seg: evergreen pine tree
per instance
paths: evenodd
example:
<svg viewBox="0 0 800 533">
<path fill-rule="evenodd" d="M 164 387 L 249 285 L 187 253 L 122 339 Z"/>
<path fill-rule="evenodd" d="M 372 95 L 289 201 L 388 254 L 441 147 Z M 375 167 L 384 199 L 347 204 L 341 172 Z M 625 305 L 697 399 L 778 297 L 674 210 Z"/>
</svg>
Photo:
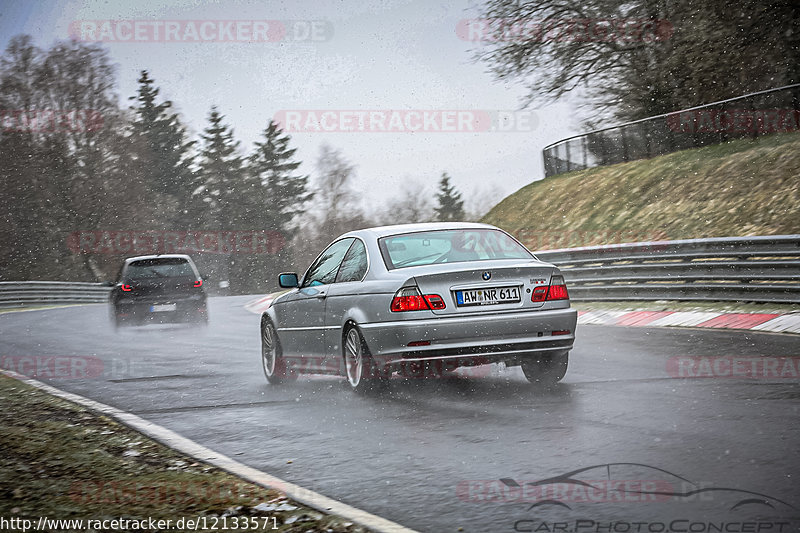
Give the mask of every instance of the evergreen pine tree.
<svg viewBox="0 0 800 533">
<path fill-rule="evenodd" d="M 258 204 L 253 211 L 253 220 L 257 220 L 262 228 L 278 232 L 288 240 L 293 236 L 292 220 L 305 211 L 304 205 L 314 196 L 308 189 L 308 176 L 293 175 L 301 163 L 293 160 L 296 149 L 289 148 L 290 136 L 285 134 L 272 119 L 263 133 L 263 141 L 255 143 L 256 147 L 249 159 L 249 174 L 251 178 L 247 185 L 248 198 L 256 200 Z"/>
<path fill-rule="evenodd" d="M 232 231 L 253 229 L 249 216 L 252 212 L 247 194 L 250 190 L 243 159 L 239 154 L 239 142 L 235 140 L 232 128 L 224 122 L 224 116 L 220 114 L 216 107 L 212 106 L 208 119 L 208 124 L 201 137 L 203 146 L 198 158 L 197 179 L 193 197 L 194 201 L 204 206 L 200 223 L 203 227 L 219 231 L 219 247 L 224 256 L 218 256 L 212 275 L 220 280 L 227 280 L 231 291 L 235 293 L 253 290 L 253 279 L 260 274 L 254 270 L 251 259 L 246 250 L 239 250 L 235 235 Z"/>
<path fill-rule="evenodd" d="M 460 194 L 454 187 L 450 185 L 450 178 L 445 171 L 442 175 L 439 185 L 439 192 L 437 195 L 438 205 L 435 209 L 437 221 L 459 221 L 463 219 L 465 215 L 464 210 L 464 203 Z"/>
<path fill-rule="evenodd" d="M 239 142 L 234 139 L 232 128 L 223 122 L 225 117 L 218 112 L 216 106 L 212 106 L 208 119 L 209 123 L 201 136 L 203 145 L 198 161 L 198 169 L 194 194 L 206 207 L 203 222 L 218 229 L 242 229 L 249 223 L 246 219 L 247 211 L 245 207 L 248 187 L 243 168 L 243 160 L 239 153 Z"/>
<path fill-rule="evenodd" d="M 198 217 L 192 212 L 198 208 L 192 205 L 192 186 L 194 179 L 192 168 L 193 159 L 192 148 L 195 142 L 187 140 L 186 131 L 176 113 L 171 113 L 172 101 L 156 102 L 159 91 L 147 71 L 143 70 L 138 81 L 140 85 L 136 96 L 130 98 L 137 100 L 137 106 L 132 108 L 134 116 L 131 126 L 134 149 L 136 156 L 135 173 L 137 177 L 154 196 L 155 200 L 164 202 L 159 216 L 161 223 L 165 223 L 193 225 Z"/>
</svg>

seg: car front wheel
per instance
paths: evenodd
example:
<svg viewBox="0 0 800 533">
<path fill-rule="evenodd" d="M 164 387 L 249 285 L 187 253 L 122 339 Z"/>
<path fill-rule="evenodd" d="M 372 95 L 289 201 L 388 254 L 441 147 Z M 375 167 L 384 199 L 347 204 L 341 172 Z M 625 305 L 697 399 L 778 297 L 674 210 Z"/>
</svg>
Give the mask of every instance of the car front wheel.
<svg viewBox="0 0 800 533">
<path fill-rule="evenodd" d="M 262 366 L 267 381 L 271 384 L 279 384 L 285 381 L 296 379 L 297 375 L 289 369 L 282 355 L 279 341 L 276 330 L 271 321 L 264 319 L 261 324 Z"/>
<path fill-rule="evenodd" d="M 529 382 L 540 386 L 549 387 L 553 386 L 563 379 L 567 371 L 569 352 L 561 352 L 554 354 L 544 354 L 536 356 L 522 363 L 521 367 L 525 376 Z"/>
</svg>

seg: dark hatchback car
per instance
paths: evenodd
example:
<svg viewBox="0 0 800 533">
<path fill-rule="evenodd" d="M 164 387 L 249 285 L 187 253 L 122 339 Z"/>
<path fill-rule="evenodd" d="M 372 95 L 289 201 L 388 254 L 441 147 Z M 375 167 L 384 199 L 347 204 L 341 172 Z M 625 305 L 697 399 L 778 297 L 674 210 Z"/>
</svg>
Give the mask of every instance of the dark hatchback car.
<svg viewBox="0 0 800 533">
<path fill-rule="evenodd" d="M 115 326 L 137 325 L 153 322 L 184 322 L 207 323 L 208 319 L 206 294 L 202 279 L 192 259 L 188 255 L 167 254 L 134 257 L 126 259 L 120 271 L 117 282 L 113 286 L 109 298 L 111 306 L 112 320 Z"/>
</svg>

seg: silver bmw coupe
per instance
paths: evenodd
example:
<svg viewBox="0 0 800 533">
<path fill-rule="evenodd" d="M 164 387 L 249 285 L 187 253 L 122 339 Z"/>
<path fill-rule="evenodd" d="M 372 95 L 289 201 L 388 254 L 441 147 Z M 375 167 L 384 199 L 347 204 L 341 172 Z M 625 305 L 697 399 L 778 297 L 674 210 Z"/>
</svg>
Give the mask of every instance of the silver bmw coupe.
<svg viewBox="0 0 800 533">
<path fill-rule="evenodd" d="M 296 378 L 299 373 L 344 374 L 353 389 L 360 392 L 377 388 L 397 372 L 407 377 L 440 375 L 458 368 L 502 362 L 509 366 L 520 365 L 528 381 L 548 386 L 560 381 L 567 371 L 568 354 L 574 343 L 577 312 L 571 308 L 564 278 L 555 266 L 540 261 L 509 234 L 491 225 L 466 223 L 427 223 L 369 228 L 344 234 L 324 249 L 301 278 L 295 273 L 280 274 L 279 285 L 288 290 L 275 298 L 261 317 L 262 364 L 267 380 L 273 385 Z"/>
</svg>

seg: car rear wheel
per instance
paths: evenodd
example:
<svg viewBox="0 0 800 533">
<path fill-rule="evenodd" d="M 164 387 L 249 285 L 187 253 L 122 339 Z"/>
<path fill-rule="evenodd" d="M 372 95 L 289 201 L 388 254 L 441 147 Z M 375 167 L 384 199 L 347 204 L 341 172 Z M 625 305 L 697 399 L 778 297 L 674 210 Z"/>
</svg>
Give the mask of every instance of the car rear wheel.
<svg viewBox="0 0 800 533">
<path fill-rule="evenodd" d="M 344 339 L 343 354 L 347 379 L 354 392 L 363 393 L 376 390 L 388 380 L 388 374 L 379 370 L 374 363 L 367 347 L 357 327 L 352 326 L 345 332 Z"/>
<path fill-rule="evenodd" d="M 399 373 L 404 379 L 416 379 L 439 378 L 443 377 L 445 372 L 443 364 L 439 361 L 406 363 L 400 366 Z"/>
<path fill-rule="evenodd" d="M 205 307 L 198 309 L 194 314 L 192 321 L 194 324 L 203 326 L 208 325 L 208 315 L 207 311 Z"/>
<path fill-rule="evenodd" d="M 128 321 L 125 317 L 121 316 L 120 312 L 114 308 L 111 312 L 111 321 L 113 326 L 115 330 L 119 330 L 119 329 L 128 325 Z"/>
<path fill-rule="evenodd" d="M 567 372 L 569 352 L 561 352 L 554 354 L 542 354 L 535 357 L 522 363 L 521 367 L 525 376 L 529 382 L 540 386 L 549 387 L 554 385 L 561 381 Z"/>
<path fill-rule="evenodd" d="M 287 381 L 291 381 L 297 378 L 297 374 L 291 371 L 282 356 L 279 340 L 274 326 L 271 321 L 264 319 L 261 325 L 262 363 L 262 367 L 267 381 L 271 384 L 279 384 Z"/>
</svg>

